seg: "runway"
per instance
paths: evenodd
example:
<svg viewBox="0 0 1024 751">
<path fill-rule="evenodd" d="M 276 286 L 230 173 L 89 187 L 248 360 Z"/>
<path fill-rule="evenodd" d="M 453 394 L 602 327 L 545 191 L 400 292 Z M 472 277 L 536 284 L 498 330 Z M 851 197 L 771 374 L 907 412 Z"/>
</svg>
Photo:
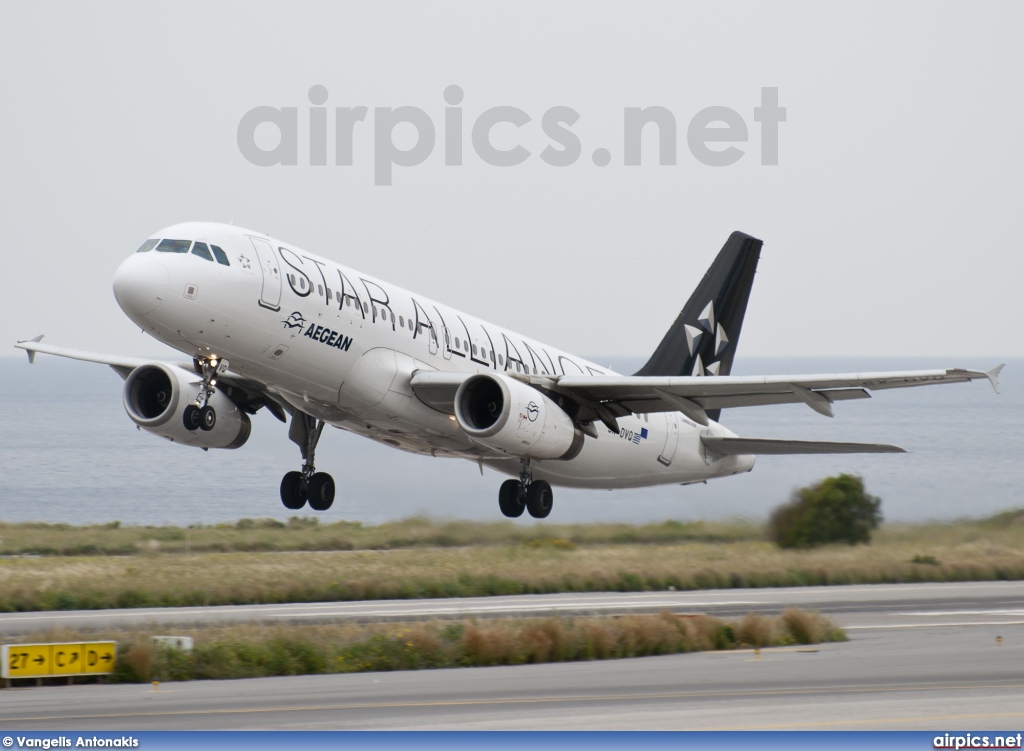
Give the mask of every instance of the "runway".
<svg viewBox="0 0 1024 751">
<path fill-rule="evenodd" d="M 751 611 L 779 612 L 787 607 L 815 609 L 840 620 L 844 627 L 870 627 L 880 613 L 901 613 L 905 623 L 1024 624 L 1024 582 L 978 582 L 970 583 L 947 583 L 710 590 L 679 592 L 585 593 L 418 600 L 393 600 L 263 605 L 0 613 L 0 635 L 17 635 L 54 628 L 99 629 L 144 626 L 197 626 L 246 622 L 305 623 L 350 620 L 375 621 L 445 618 L 568 615 L 602 615 L 662 612 L 705 613 L 722 617 L 739 617 Z"/>
<path fill-rule="evenodd" d="M 1024 583 L 979 583 L 602 595 L 581 601 L 575 596 L 521 599 L 520 612 L 549 612 L 552 607 L 609 609 L 629 601 L 630 607 L 663 609 L 663 598 L 691 613 L 700 610 L 726 615 L 815 604 L 847 629 L 852 641 L 815 647 L 707 653 L 613 661 L 472 669 L 294 677 L 152 686 L 126 685 L 28 688 L 0 691 L 0 728 L 25 730 L 76 729 L 680 729 L 1019 729 L 1024 723 Z M 248 617 L 323 618 L 328 607 L 291 606 L 295 611 L 249 609 Z M 424 611 L 471 608 L 476 601 L 404 602 L 407 607 Z M 510 613 L 518 598 L 483 598 L 498 610 Z M 356 603 L 389 612 L 401 603 Z M 548 609 L 521 610 L 539 604 Z"/>
</svg>

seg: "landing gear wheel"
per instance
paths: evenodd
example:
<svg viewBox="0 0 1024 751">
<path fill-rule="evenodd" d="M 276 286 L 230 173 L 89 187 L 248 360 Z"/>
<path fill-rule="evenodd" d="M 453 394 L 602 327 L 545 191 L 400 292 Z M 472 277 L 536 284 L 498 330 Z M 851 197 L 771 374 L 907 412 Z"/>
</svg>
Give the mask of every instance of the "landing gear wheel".
<svg viewBox="0 0 1024 751">
<path fill-rule="evenodd" d="M 216 413 L 213 407 L 208 404 L 200 409 L 198 413 L 199 421 L 199 427 L 204 431 L 208 431 L 212 430 L 216 423 Z"/>
<path fill-rule="evenodd" d="M 506 481 L 500 486 L 499 493 L 499 507 L 504 516 L 511 518 L 516 518 L 522 515 L 526 507 L 521 483 L 517 480 L 511 479 Z"/>
<path fill-rule="evenodd" d="M 548 482 L 541 480 L 535 480 L 528 486 L 526 494 L 526 506 L 531 516 L 535 518 L 545 518 L 550 514 L 553 504 L 553 496 L 551 487 Z"/>
<path fill-rule="evenodd" d="M 186 406 L 183 412 L 183 424 L 187 431 L 196 431 L 200 426 L 200 410 L 197 406 L 189 404 L 191 405 Z"/>
<path fill-rule="evenodd" d="M 333 503 L 335 495 L 335 484 L 333 478 L 328 473 L 318 472 L 313 475 L 308 484 L 307 493 L 309 504 L 312 509 L 318 511 L 325 511 L 329 509 Z"/>
<path fill-rule="evenodd" d="M 290 471 L 284 475 L 280 488 L 281 499 L 284 506 L 290 510 L 298 510 L 304 507 L 307 500 L 303 473 L 296 471 Z"/>
</svg>

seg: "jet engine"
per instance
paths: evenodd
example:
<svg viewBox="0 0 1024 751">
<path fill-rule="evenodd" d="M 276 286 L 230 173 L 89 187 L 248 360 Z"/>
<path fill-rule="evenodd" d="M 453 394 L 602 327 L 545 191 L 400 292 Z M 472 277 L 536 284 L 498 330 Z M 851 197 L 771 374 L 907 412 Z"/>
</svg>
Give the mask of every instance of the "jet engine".
<svg viewBox="0 0 1024 751">
<path fill-rule="evenodd" d="M 123 402 L 128 416 L 141 428 L 176 443 L 204 448 L 238 448 L 246 442 L 250 434 L 251 424 L 248 416 L 230 398 L 220 391 L 216 391 L 208 403 L 216 410 L 216 422 L 212 430 L 186 430 L 183 421 L 184 408 L 194 401 L 202 386 L 202 379 L 196 374 L 175 366 L 157 363 L 138 366 L 129 375 L 124 385 Z"/>
<path fill-rule="evenodd" d="M 571 459 L 578 455 L 583 446 L 584 436 L 571 419 L 556 403 L 539 391 L 516 380 L 500 374 L 476 374 L 468 378 L 459 386 L 454 399 L 455 417 L 460 427 L 473 441 L 491 449 L 519 457 L 533 459 Z"/>
</svg>

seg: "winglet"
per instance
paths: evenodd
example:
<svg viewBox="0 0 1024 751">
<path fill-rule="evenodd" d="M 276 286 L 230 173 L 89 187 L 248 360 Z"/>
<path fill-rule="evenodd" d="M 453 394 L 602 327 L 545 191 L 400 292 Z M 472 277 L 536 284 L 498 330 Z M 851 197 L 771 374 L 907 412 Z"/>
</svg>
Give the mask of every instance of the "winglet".
<svg viewBox="0 0 1024 751">
<path fill-rule="evenodd" d="M 30 364 L 34 364 L 34 360 L 36 353 L 33 349 L 27 349 L 26 347 L 26 351 L 28 358 Z M 43 339 L 44 335 L 39 335 L 33 339 L 25 340 L 19 340 L 18 344 L 27 342 L 38 343 Z"/>
<path fill-rule="evenodd" d="M 997 366 L 991 370 L 986 372 L 985 374 L 992 386 L 996 394 L 1000 394 L 999 388 L 998 377 L 1000 373 L 1005 366 L 1005 363 Z"/>
</svg>

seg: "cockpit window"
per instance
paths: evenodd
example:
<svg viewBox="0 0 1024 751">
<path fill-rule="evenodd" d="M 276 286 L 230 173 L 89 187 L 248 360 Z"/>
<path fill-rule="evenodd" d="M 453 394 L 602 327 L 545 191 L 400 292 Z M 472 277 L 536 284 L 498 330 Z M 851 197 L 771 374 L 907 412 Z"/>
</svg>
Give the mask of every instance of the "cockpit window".
<svg viewBox="0 0 1024 751">
<path fill-rule="evenodd" d="M 147 252 L 151 250 L 156 246 L 160 239 L 149 239 L 142 244 L 136 252 L 140 253 Z"/>
<path fill-rule="evenodd" d="M 196 242 L 193 246 L 191 253 L 212 262 L 213 258 L 206 243 Z"/>
<path fill-rule="evenodd" d="M 155 248 L 157 252 L 180 253 L 188 253 L 191 242 L 186 240 L 162 239 Z"/>
<path fill-rule="evenodd" d="M 219 247 L 215 245 L 210 246 L 215 257 L 217 262 L 223 265 L 228 266 L 230 265 L 226 253 Z"/>
</svg>

